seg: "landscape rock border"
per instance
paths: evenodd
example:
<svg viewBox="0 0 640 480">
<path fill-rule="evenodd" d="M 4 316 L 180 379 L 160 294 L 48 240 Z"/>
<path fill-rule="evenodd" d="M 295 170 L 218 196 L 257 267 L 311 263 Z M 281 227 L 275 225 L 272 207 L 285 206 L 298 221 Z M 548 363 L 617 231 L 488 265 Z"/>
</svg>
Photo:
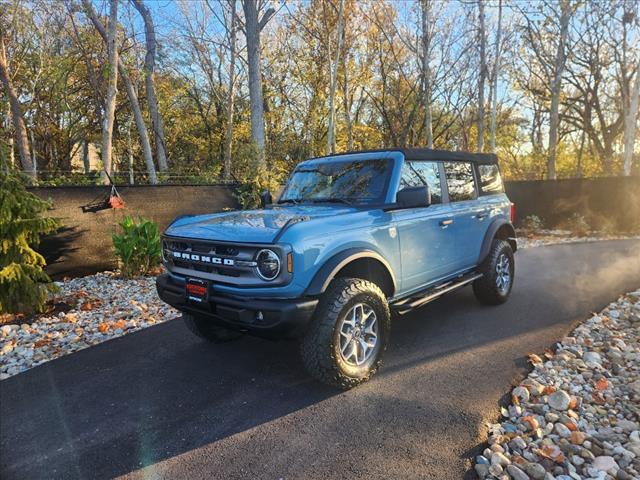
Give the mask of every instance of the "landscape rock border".
<svg viewBox="0 0 640 480">
<path fill-rule="evenodd" d="M 480 479 L 553 480 L 589 479 L 608 480 L 640 479 L 640 289 L 621 297 L 574 329 L 572 333 L 541 355 L 531 354 L 529 358 L 534 370 L 511 391 L 511 403 L 500 410 L 503 418 L 499 423 L 489 425 L 489 447 L 476 457 L 474 469 Z"/>
<path fill-rule="evenodd" d="M 587 236 L 577 236 L 572 234 L 572 232 L 563 230 L 541 230 L 531 233 L 518 232 L 517 241 L 519 250 L 520 249 L 559 244 L 584 243 L 613 240 L 640 239 L 640 236 L 608 235 L 599 235 L 595 234 Z"/>
<path fill-rule="evenodd" d="M 46 362 L 102 342 L 175 318 L 178 312 L 160 300 L 156 292 L 155 277 L 142 277 L 131 279 L 124 279 L 114 272 L 104 272 L 93 275 L 57 282 L 60 290 L 55 299 L 73 305 L 71 310 L 53 315 L 38 315 L 31 323 L 4 325 L 0 327 L 0 381 Z"/>
</svg>

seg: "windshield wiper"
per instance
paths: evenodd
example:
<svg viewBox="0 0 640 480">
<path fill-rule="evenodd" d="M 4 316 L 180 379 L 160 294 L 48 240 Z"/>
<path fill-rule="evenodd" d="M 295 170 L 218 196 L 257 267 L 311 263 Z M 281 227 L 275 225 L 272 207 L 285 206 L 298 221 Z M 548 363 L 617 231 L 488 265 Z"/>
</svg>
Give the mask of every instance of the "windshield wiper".
<svg viewBox="0 0 640 480">
<path fill-rule="evenodd" d="M 319 198 L 309 199 L 310 202 L 315 203 L 342 203 L 350 206 L 354 206 L 354 203 L 348 200 L 343 198 L 333 197 L 330 197 L 326 198 Z"/>
<path fill-rule="evenodd" d="M 283 199 L 285 200 L 280 200 L 279 199 L 278 204 L 285 204 L 290 203 L 296 205 L 300 203 L 300 200 L 294 199 Z"/>
</svg>

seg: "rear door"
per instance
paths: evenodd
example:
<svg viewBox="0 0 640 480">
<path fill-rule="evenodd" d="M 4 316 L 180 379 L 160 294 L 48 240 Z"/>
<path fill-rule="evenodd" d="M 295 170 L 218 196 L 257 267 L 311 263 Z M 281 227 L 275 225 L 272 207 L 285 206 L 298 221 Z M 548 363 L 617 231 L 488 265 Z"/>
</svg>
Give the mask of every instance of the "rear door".
<svg viewBox="0 0 640 480">
<path fill-rule="evenodd" d="M 488 213 L 486 207 L 478 200 L 478 190 L 473 165 L 469 162 L 451 161 L 453 162 L 443 162 L 449 201 L 450 210 L 453 217 L 453 223 L 450 228 L 454 235 L 454 242 L 456 246 L 455 265 L 455 271 L 467 269 L 476 265 L 485 231 L 485 219 Z"/>
<path fill-rule="evenodd" d="M 405 161 L 402 168 L 399 190 L 409 187 L 428 185 L 431 192 L 431 206 L 424 208 L 414 208 L 395 211 L 391 212 L 399 236 L 402 271 L 402 289 L 407 292 L 436 281 L 446 275 L 451 270 L 455 255 L 454 237 L 448 225 L 453 220 L 447 204 L 443 202 L 444 183 L 439 162 L 427 161 Z"/>
</svg>

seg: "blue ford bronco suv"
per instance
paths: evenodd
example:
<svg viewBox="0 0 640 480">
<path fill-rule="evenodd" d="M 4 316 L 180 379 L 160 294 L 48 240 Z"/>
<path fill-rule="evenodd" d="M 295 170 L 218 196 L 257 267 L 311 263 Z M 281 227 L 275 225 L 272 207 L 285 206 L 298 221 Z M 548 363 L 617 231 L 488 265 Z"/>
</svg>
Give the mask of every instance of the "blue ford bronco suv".
<svg viewBox="0 0 640 480">
<path fill-rule="evenodd" d="M 389 339 L 391 320 L 469 283 L 480 303 L 496 305 L 507 301 L 514 281 L 515 232 L 512 223 L 513 208 L 504 191 L 495 155 L 420 149 L 394 149 L 341 154 L 304 161 L 296 167 L 276 203 L 265 191 L 262 209 L 180 217 L 167 228 L 163 236 L 163 261 L 168 272 L 157 278 L 157 291 L 163 300 L 182 312 L 185 323 L 194 334 L 214 342 L 225 341 L 245 333 L 272 338 L 298 338 L 303 365 L 315 379 L 347 389 L 367 380 L 378 369 Z"/>
</svg>

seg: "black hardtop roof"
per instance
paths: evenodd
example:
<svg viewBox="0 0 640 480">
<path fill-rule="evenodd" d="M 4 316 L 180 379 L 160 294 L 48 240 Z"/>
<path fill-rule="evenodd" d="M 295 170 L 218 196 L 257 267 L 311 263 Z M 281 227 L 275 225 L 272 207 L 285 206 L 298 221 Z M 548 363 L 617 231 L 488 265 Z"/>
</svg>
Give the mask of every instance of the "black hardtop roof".
<svg viewBox="0 0 640 480">
<path fill-rule="evenodd" d="M 403 154 L 407 161 L 418 160 L 463 161 L 487 164 L 497 164 L 498 160 L 496 155 L 492 153 L 476 153 L 457 151 L 438 150 L 425 148 L 391 148 L 385 149 L 364 150 L 338 153 L 334 154 L 315 158 L 326 158 L 347 155 L 351 155 L 367 153 L 376 153 L 399 152 Z"/>
</svg>

